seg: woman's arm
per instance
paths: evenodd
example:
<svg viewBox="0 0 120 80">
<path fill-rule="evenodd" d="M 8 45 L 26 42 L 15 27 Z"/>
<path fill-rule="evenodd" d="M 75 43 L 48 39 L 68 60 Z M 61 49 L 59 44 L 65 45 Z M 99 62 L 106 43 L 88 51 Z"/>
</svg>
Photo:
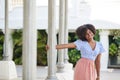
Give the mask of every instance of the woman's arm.
<svg viewBox="0 0 120 80">
<path fill-rule="evenodd" d="M 101 54 L 99 54 L 96 59 L 95 62 L 96 69 L 97 73 L 97 80 L 99 80 L 100 76 L 100 62 Z"/>
<path fill-rule="evenodd" d="M 73 43 L 69 43 L 67 44 L 60 44 L 56 45 L 56 49 L 60 49 L 71 48 L 76 48 L 76 45 Z"/>
</svg>

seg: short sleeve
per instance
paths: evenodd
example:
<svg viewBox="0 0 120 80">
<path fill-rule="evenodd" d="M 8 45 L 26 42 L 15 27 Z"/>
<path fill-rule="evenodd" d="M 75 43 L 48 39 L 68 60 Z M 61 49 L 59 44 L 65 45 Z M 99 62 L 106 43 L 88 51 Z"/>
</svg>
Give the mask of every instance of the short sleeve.
<svg viewBox="0 0 120 80">
<path fill-rule="evenodd" d="M 100 52 L 99 51 L 100 54 L 104 52 L 105 52 L 105 50 L 101 42 L 99 42 Z"/>
<path fill-rule="evenodd" d="M 73 43 L 76 45 L 76 49 L 79 50 L 81 50 L 82 41 L 81 40 L 77 40 Z"/>
</svg>

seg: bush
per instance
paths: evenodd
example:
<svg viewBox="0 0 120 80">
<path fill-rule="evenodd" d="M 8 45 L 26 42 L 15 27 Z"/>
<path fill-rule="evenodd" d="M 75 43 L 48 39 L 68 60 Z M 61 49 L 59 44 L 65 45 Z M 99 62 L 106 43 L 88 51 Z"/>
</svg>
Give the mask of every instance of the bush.
<svg viewBox="0 0 120 80">
<path fill-rule="evenodd" d="M 73 66 L 75 66 L 77 61 L 80 59 L 80 52 L 78 50 L 74 49 L 68 49 L 69 62 L 73 64 Z M 69 33 L 69 40 L 68 38 L 69 42 L 73 42 L 78 39 L 78 38 L 75 33 Z"/>
<path fill-rule="evenodd" d="M 69 62 L 73 64 L 73 66 L 75 66 L 77 61 L 79 60 L 81 56 L 80 55 L 80 51 L 79 51 L 75 49 L 71 49 L 68 53 L 69 57 Z"/>
<path fill-rule="evenodd" d="M 47 35 L 45 31 L 46 30 L 38 30 L 37 33 L 38 31 L 37 44 L 37 65 L 46 66 L 47 64 L 47 53 L 45 49 L 45 45 L 47 44 Z M 22 30 L 14 30 L 13 35 L 12 33 L 13 41 L 14 48 L 13 53 L 13 59 L 17 65 L 21 65 L 22 63 Z"/>
<path fill-rule="evenodd" d="M 13 40 L 13 59 L 15 63 L 15 64 L 20 65 L 22 64 L 22 29 L 18 30 L 14 30 L 12 34 Z"/>
<path fill-rule="evenodd" d="M 38 30 L 38 34 L 37 43 L 37 65 L 46 66 L 47 64 L 47 52 L 45 48 L 45 47 L 47 43 L 47 32 L 46 34 L 45 30 Z"/>
<path fill-rule="evenodd" d="M 115 43 L 111 43 L 109 47 L 109 52 L 110 56 L 114 56 L 118 54 L 118 48 L 116 44 Z"/>
<path fill-rule="evenodd" d="M 4 39 L 4 35 L 1 29 L 0 32 L 0 60 L 2 60 L 3 56 L 3 47 Z"/>
</svg>

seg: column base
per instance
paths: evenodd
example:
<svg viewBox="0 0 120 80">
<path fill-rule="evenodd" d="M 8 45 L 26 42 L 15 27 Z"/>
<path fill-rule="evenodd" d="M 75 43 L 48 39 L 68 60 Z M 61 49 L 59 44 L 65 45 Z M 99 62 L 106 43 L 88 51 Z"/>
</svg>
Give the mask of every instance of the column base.
<svg viewBox="0 0 120 80">
<path fill-rule="evenodd" d="M 62 73 L 58 73 L 56 74 L 59 80 L 73 80 L 74 74 L 73 65 L 71 63 L 67 63 L 63 65 L 66 66 L 64 68 L 64 72 Z"/>
<path fill-rule="evenodd" d="M 48 77 L 44 80 L 58 80 L 56 76 L 52 77 L 54 76 L 50 77 Z"/>
<path fill-rule="evenodd" d="M 105 68 L 107 69 L 102 68 L 100 71 L 108 71 L 110 69 Z"/>
<path fill-rule="evenodd" d="M 69 63 L 65 63 L 67 64 L 64 64 L 64 71 L 73 71 L 73 64 Z"/>
<path fill-rule="evenodd" d="M 13 61 L 0 61 L 0 80 L 5 80 L 12 79 L 16 79 L 17 78 L 17 74 L 15 64 Z"/>
<path fill-rule="evenodd" d="M 57 66 L 57 72 L 59 73 L 63 73 L 64 71 L 64 66 L 65 68 L 64 63 L 58 63 Z"/>
</svg>

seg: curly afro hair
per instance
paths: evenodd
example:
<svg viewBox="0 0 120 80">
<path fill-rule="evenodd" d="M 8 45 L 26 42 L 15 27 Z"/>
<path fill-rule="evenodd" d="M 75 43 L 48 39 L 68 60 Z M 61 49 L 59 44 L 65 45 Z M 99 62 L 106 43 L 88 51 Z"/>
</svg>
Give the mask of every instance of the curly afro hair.
<svg viewBox="0 0 120 80">
<path fill-rule="evenodd" d="M 94 26 L 91 24 L 85 24 L 80 26 L 76 29 L 76 33 L 79 39 L 81 39 L 83 41 L 87 41 L 87 39 L 85 37 L 86 33 L 88 29 L 91 30 L 94 35 L 96 34 L 96 30 Z"/>
</svg>

